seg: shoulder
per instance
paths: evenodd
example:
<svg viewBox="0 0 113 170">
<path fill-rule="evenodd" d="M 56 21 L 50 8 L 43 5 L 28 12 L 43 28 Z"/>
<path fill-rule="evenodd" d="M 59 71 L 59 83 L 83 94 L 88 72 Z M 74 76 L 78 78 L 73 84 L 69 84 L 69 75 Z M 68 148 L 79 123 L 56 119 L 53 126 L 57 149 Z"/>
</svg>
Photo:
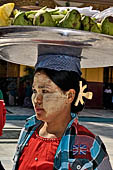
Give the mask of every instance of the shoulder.
<svg viewBox="0 0 113 170">
<path fill-rule="evenodd" d="M 79 124 L 77 124 L 77 137 L 80 141 L 84 142 L 82 141 L 87 141 L 87 145 L 91 146 L 90 147 L 90 149 L 92 157 L 96 157 L 99 153 L 99 152 L 103 152 L 104 155 L 108 154 L 107 153 L 105 146 L 103 142 L 100 137 L 96 135 L 89 130 L 85 127 Z"/>
<path fill-rule="evenodd" d="M 90 147 L 91 156 L 94 160 L 97 156 L 100 160 L 100 156 L 102 159 L 102 157 L 104 158 L 107 154 L 106 148 L 103 142 L 99 136 L 97 136 L 94 134 L 89 130 L 85 127 L 81 125 L 78 124 L 78 135 L 81 136 L 87 140 L 87 143 L 89 143 Z"/>
<path fill-rule="evenodd" d="M 77 124 L 75 128 L 76 130 L 75 140 L 74 147 L 77 147 L 74 149 L 78 149 L 78 147 L 79 147 L 82 154 L 83 154 L 82 156 L 78 154 L 76 157 L 76 158 L 80 157 L 83 158 L 83 157 L 88 159 L 89 160 L 93 160 L 93 164 L 95 168 L 99 166 L 104 160 L 105 158 L 109 158 L 107 153 L 106 148 L 103 142 L 99 136 L 97 136 L 94 134 L 89 130 L 85 127 L 79 124 Z"/>
<path fill-rule="evenodd" d="M 29 132 L 34 128 L 32 127 L 38 126 L 41 122 L 41 121 L 37 119 L 35 115 L 32 116 L 26 119 L 26 121 L 23 128 L 22 128 L 20 136 L 27 133 L 29 130 Z"/>
<path fill-rule="evenodd" d="M 80 124 L 77 122 L 78 123 L 74 122 L 73 121 L 72 127 L 73 125 L 76 131 L 76 134 L 80 136 L 85 137 L 86 136 L 91 138 L 95 138 L 95 134 L 93 133 L 88 129 L 84 126 Z"/>
<path fill-rule="evenodd" d="M 35 115 L 34 115 L 30 117 L 29 117 L 26 121 L 24 126 L 21 131 L 19 138 L 18 143 L 19 144 L 25 139 L 27 134 L 29 134 L 30 137 L 32 133 L 35 129 L 37 127 L 40 125 L 41 121 L 37 119 Z"/>
</svg>

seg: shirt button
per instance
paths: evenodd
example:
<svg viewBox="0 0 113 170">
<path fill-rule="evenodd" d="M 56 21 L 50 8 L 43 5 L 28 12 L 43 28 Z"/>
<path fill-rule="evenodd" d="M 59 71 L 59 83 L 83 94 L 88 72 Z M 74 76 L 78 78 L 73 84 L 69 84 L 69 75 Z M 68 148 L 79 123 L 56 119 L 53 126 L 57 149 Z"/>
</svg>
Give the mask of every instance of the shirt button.
<svg viewBox="0 0 113 170">
<path fill-rule="evenodd" d="M 39 159 L 36 157 L 35 160 L 36 161 Z"/>
<path fill-rule="evenodd" d="M 80 170 L 81 168 L 81 166 L 79 165 L 77 165 L 77 170 Z"/>
</svg>

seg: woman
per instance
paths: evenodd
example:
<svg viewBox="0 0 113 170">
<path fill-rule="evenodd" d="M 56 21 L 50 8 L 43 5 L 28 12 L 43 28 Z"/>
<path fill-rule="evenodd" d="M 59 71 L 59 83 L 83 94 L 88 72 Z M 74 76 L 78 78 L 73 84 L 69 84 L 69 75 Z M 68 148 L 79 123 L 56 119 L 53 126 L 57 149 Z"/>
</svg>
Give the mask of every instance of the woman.
<svg viewBox="0 0 113 170">
<path fill-rule="evenodd" d="M 28 119 L 21 133 L 18 143 L 17 149 L 14 160 L 15 164 L 13 169 L 24 170 L 54 170 L 107 170 L 111 170 L 111 166 L 109 160 L 105 147 L 100 138 L 96 136 L 91 132 L 83 126 L 79 125 L 77 117 L 77 113 L 82 110 L 84 106 L 84 102 L 85 98 L 91 99 L 93 93 L 87 92 L 87 86 L 85 80 L 81 79 L 80 62 L 80 58 L 81 50 L 76 48 L 70 47 L 66 47 L 43 45 L 39 45 L 39 49 L 38 52 L 39 56 L 35 68 L 35 72 L 33 84 L 33 91 L 32 100 L 34 108 L 36 115 L 35 115 Z"/>
</svg>

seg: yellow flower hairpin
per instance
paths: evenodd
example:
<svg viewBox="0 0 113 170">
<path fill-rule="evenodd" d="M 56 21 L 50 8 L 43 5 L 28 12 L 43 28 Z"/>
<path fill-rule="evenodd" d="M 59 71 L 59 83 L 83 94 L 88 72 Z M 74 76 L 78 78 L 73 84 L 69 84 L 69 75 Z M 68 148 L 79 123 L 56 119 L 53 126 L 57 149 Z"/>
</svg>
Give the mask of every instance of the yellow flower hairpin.
<svg viewBox="0 0 113 170">
<path fill-rule="evenodd" d="M 80 87 L 80 91 L 78 95 L 78 97 L 75 103 L 75 106 L 77 106 L 79 102 L 83 105 L 84 103 L 83 97 L 87 98 L 88 99 L 92 99 L 93 93 L 91 92 L 84 92 L 84 91 L 87 87 L 87 85 L 82 86 L 82 81 L 79 82 Z"/>
</svg>

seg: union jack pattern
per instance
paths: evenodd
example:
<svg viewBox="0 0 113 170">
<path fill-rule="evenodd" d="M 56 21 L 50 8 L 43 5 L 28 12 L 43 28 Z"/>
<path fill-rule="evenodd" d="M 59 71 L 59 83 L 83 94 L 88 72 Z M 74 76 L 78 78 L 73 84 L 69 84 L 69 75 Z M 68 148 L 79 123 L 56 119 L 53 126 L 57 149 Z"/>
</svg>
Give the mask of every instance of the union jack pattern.
<svg viewBox="0 0 113 170">
<path fill-rule="evenodd" d="M 78 145 L 73 145 L 73 155 L 86 155 L 87 147 L 85 144 L 82 144 Z"/>
</svg>

